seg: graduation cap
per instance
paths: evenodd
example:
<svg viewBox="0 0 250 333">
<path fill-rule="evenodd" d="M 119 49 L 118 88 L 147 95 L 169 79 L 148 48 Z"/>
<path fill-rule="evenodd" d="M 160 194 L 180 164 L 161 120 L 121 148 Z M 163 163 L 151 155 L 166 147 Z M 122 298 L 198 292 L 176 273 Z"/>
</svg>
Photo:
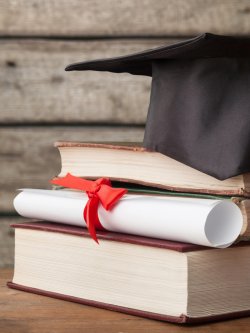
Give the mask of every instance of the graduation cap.
<svg viewBox="0 0 250 333">
<path fill-rule="evenodd" d="M 125 72 L 137 75 L 152 76 L 151 94 L 144 139 L 144 146 L 148 149 L 159 152 L 221 180 L 250 171 L 250 38 L 225 36 L 220 36 L 207 33 L 195 38 L 168 46 L 161 47 L 130 55 L 120 57 L 75 63 L 66 67 L 66 71 L 80 70 L 109 71 L 119 73 Z"/>
</svg>

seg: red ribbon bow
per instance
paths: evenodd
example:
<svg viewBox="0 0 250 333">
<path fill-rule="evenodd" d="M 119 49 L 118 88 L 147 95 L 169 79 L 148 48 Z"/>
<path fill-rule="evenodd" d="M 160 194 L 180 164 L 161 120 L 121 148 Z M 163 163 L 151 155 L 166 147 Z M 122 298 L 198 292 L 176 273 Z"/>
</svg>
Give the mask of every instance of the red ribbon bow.
<svg viewBox="0 0 250 333">
<path fill-rule="evenodd" d="M 100 178 L 95 181 L 92 181 L 77 177 L 74 176 L 69 173 L 64 177 L 51 180 L 52 184 L 58 185 L 69 188 L 85 191 L 88 195 L 89 199 L 84 209 L 83 216 L 90 234 L 93 239 L 98 243 L 98 240 L 96 234 L 96 229 L 103 230 L 104 229 L 100 222 L 98 215 L 99 201 L 106 210 L 110 210 L 114 205 L 123 195 L 127 193 L 127 190 L 122 188 L 112 188 L 110 180 L 107 178 Z"/>
</svg>

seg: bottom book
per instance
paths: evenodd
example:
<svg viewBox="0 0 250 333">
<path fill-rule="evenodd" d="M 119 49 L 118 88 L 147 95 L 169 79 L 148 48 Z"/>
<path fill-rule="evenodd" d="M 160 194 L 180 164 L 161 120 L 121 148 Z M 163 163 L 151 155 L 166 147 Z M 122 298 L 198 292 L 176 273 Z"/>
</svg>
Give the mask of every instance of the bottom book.
<svg viewBox="0 0 250 333">
<path fill-rule="evenodd" d="M 163 320 L 178 323 L 197 323 L 250 315 L 250 244 L 246 242 L 241 243 L 225 249 L 215 249 L 190 244 L 161 240 L 108 232 L 98 232 L 99 246 L 90 238 L 86 229 L 53 223 L 37 222 L 30 222 L 22 224 L 12 225 L 15 229 L 15 268 L 13 281 L 8 283 L 9 287 L 56 298 L 99 307 L 154 319 Z"/>
</svg>

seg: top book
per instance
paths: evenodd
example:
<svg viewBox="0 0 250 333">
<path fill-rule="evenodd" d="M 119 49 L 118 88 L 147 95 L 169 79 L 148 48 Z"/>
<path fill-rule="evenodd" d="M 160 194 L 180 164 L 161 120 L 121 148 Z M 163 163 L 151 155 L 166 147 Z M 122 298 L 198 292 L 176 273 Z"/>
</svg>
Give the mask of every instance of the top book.
<svg viewBox="0 0 250 333">
<path fill-rule="evenodd" d="M 62 166 L 59 177 L 65 176 L 68 172 L 76 176 L 92 179 L 103 177 L 107 177 L 112 180 L 155 187 L 176 192 L 201 193 L 206 194 L 250 197 L 250 173 L 235 176 L 222 181 L 215 178 L 190 167 L 160 153 L 150 151 L 142 147 L 138 144 L 108 143 L 92 143 L 70 142 L 56 142 L 55 145 L 59 150 L 61 156 Z"/>
</svg>

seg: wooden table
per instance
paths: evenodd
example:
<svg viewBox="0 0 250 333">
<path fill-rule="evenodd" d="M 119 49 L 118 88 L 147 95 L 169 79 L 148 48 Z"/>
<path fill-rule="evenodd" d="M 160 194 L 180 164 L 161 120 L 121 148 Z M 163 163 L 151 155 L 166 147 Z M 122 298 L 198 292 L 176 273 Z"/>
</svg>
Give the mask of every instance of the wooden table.
<svg viewBox="0 0 250 333">
<path fill-rule="evenodd" d="M 53 333 L 59 332 L 72 333 L 78 332 L 99 333 L 135 333 L 133 332 L 154 333 L 168 332 L 175 333 L 180 332 L 184 333 L 189 332 L 203 333 L 220 332 L 239 332 L 241 333 L 250 332 L 250 318 L 246 318 L 196 326 L 183 326 L 145 319 L 101 309 L 63 301 L 10 289 L 6 286 L 6 282 L 12 278 L 12 270 L 3 268 L 0 272 L 0 333 L 47 333 L 45 332 Z"/>
</svg>

